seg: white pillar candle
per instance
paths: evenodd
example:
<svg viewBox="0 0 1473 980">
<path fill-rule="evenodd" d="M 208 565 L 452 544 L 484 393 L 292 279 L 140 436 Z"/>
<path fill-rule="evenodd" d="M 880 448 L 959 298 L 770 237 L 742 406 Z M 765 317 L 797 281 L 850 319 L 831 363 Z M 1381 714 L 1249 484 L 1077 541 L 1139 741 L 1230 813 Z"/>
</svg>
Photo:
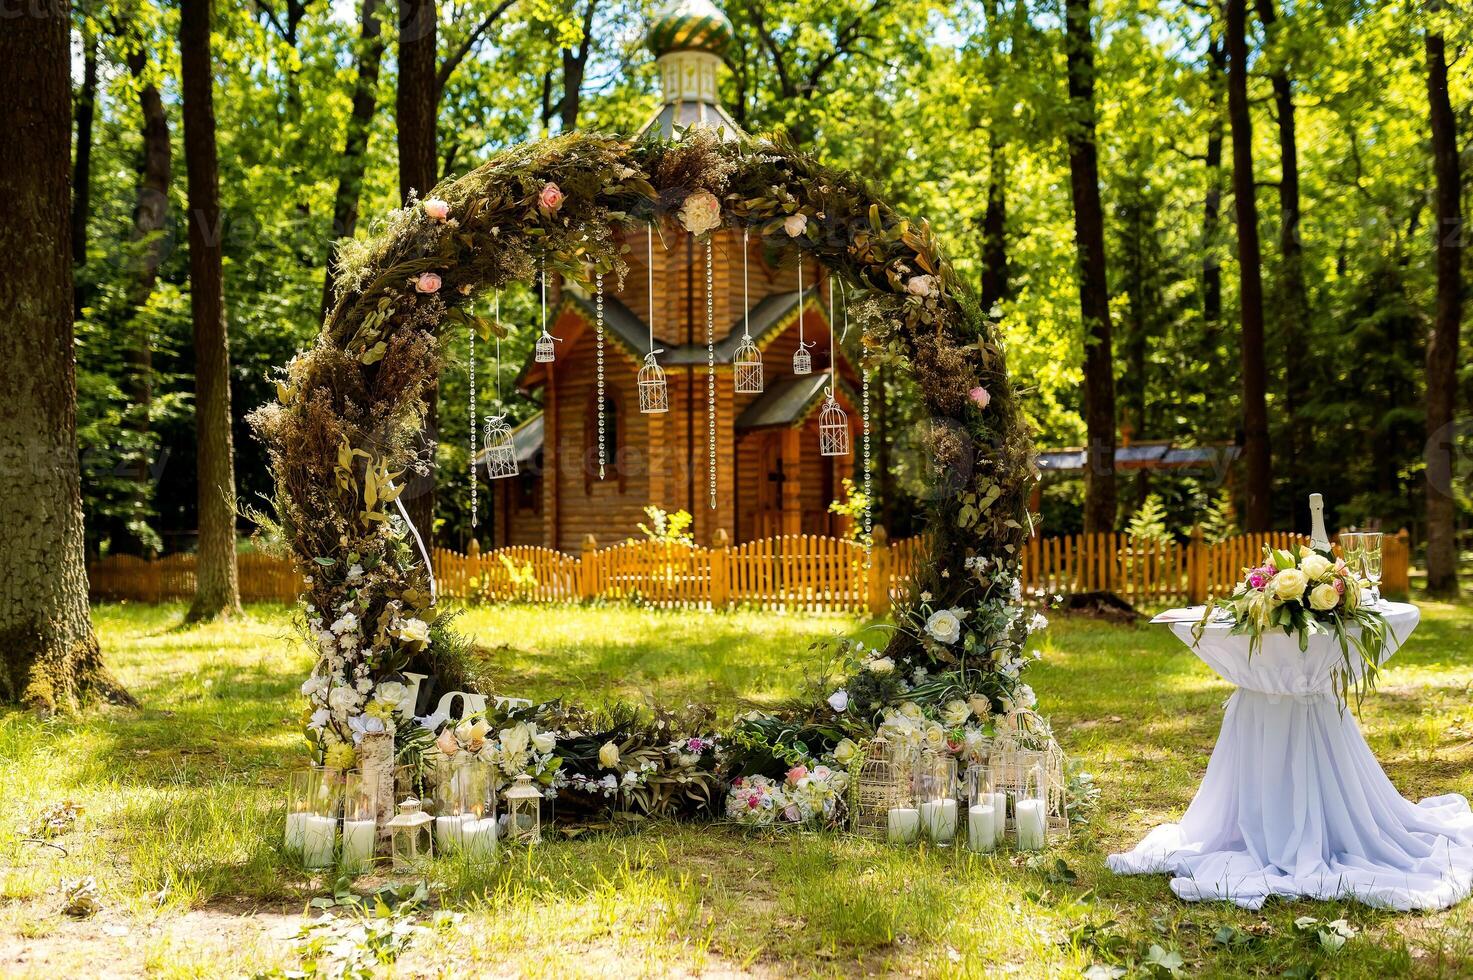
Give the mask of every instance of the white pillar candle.
<svg viewBox="0 0 1473 980">
<path fill-rule="evenodd" d="M 955 837 L 957 818 L 957 802 L 953 799 L 929 801 L 922 803 L 920 821 L 928 837 L 933 841 L 939 843 L 947 843 Z"/>
<path fill-rule="evenodd" d="M 915 841 L 917 837 L 919 824 L 919 812 L 916 808 L 908 807 L 895 807 L 888 810 L 888 840 L 892 843 L 907 843 Z"/>
<path fill-rule="evenodd" d="M 349 869 L 364 869 L 370 864 L 373 856 L 376 839 L 376 820 L 371 819 L 345 820 L 343 827 L 343 866 Z"/>
<path fill-rule="evenodd" d="M 333 862 L 337 822 L 333 817 L 314 814 L 303 814 L 301 824 L 301 849 L 305 866 L 312 868 L 321 868 L 331 866 Z"/>
<path fill-rule="evenodd" d="M 287 812 L 284 840 L 284 845 L 287 850 L 293 852 L 300 852 L 303 848 L 305 833 L 305 822 L 308 814 L 300 812 Z"/>
<path fill-rule="evenodd" d="M 983 803 L 971 806 L 968 811 L 968 845 L 971 850 L 978 852 L 989 852 L 995 849 L 996 841 L 996 825 L 993 805 Z"/>
<path fill-rule="evenodd" d="M 1001 845 L 1005 839 L 1006 833 L 1007 807 L 1007 794 L 1001 791 L 982 794 L 979 800 L 980 803 L 990 805 L 993 809 L 994 831 L 994 845 Z"/>
<path fill-rule="evenodd" d="M 436 817 L 436 847 L 442 853 L 448 853 L 463 846 L 463 830 L 466 818 L 460 815 Z"/>
<path fill-rule="evenodd" d="M 1020 850 L 1039 850 L 1044 847 L 1046 840 L 1046 818 L 1044 802 L 1038 799 L 1019 799 L 1015 806 L 1015 819 L 1017 830 L 1017 842 Z"/>
<path fill-rule="evenodd" d="M 462 836 L 463 846 L 468 855 L 478 858 L 489 858 L 495 856 L 497 845 L 497 820 L 490 817 L 479 819 L 468 816 L 462 827 Z"/>
</svg>

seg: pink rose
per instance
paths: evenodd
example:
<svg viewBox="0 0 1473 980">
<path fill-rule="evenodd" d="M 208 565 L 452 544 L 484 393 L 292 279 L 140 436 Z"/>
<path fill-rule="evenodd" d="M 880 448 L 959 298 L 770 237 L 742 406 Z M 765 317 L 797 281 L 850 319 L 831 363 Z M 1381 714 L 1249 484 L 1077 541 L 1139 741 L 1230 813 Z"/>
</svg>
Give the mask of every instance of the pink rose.
<svg viewBox="0 0 1473 980">
<path fill-rule="evenodd" d="M 415 284 L 416 291 L 423 294 L 433 294 L 439 291 L 442 285 L 442 279 L 438 274 L 430 272 L 426 272 L 417 277 Z"/>
<path fill-rule="evenodd" d="M 786 820 L 793 823 L 797 823 L 801 821 L 801 812 L 796 805 L 790 804 L 783 810 L 783 815 Z"/>
<path fill-rule="evenodd" d="M 436 741 L 437 746 L 446 757 L 452 757 L 458 753 L 459 749 L 459 744 L 452 730 L 448 727 L 441 732 Z"/>
<path fill-rule="evenodd" d="M 936 278 L 930 275 L 922 274 L 911 277 L 906 284 L 906 288 L 909 293 L 923 298 L 934 295 L 936 288 Z"/>
<path fill-rule="evenodd" d="M 760 799 L 757 795 L 748 796 L 747 805 L 749 809 L 756 809 L 761 806 Z"/>
<path fill-rule="evenodd" d="M 565 196 L 558 185 L 553 182 L 547 182 L 539 194 L 538 203 L 540 208 L 549 213 L 556 213 L 560 208 Z"/>
<path fill-rule="evenodd" d="M 447 219 L 449 212 L 449 204 L 443 200 L 436 198 L 428 198 L 422 204 L 422 209 L 429 218 L 438 221 L 443 221 Z"/>
<path fill-rule="evenodd" d="M 808 775 L 808 771 L 805 766 L 799 765 L 790 769 L 787 774 L 787 781 L 791 784 L 795 784 Z"/>
<path fill-rule="evenodd" d="M 990 404 L 991 397 L 989 392 L 982 385 L 969 390 L 969 396 L 971 400 L 979 406 L 979 408 L 984 409 Z"/>
</svg>

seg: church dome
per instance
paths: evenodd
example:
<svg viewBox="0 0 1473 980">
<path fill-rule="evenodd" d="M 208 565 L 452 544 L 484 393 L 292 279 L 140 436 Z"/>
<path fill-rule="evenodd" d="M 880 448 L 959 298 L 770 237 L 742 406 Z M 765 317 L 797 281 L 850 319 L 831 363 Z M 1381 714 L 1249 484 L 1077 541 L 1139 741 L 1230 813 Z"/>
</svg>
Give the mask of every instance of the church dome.
<svg viewBox="0 0 1473 980">
<path fill-rule="evenodd" d="M 647 41 L 649 47 L 657 57 L 673 51 L 694 50 L 723 56 L 733 39 L 733 30 L 730 20 L 709 0 L 676 0 L 664 8 L 652 21 Z"/>
</svg>

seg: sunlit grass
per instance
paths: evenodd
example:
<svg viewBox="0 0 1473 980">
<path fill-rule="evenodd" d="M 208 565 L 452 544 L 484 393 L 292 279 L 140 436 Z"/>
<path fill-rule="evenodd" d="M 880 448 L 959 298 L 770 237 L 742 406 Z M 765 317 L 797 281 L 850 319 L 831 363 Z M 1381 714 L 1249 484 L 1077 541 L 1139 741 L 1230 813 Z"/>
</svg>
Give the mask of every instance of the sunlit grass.
<svg viewBox="0 0 1473 980">
<path fill-rule="evenodd" d="M 1104 793 L 1099 817 L 1052 852 L 1070 871 L 953 850 L 908 851 L 838 835 L 748 834 L 721 826 L 647 825 L 629 834 L 596 834 L 546 845 L 490 866 L 445 859 L 434 868 L 435 904 L 464 913 L 456 928 L 422 938 L 398 967 L 402 975 L 649 975 L 746 972 L 764 975 L 1071 975 L 1096 962 L 1129 963 L 1153 943 L 1182 954 L 1191 973 L 1212 976 L 1275 975 L 1299 967 L 1337 976 L 1460 976 L 1473 971 L 1473 927 L 1466 907 L 1434 915 L 1396 916 L 1351 906 L 1273 902 L 1260 913 L 1176 901 L 1162 877 L 1120 878 L 1105 871 L 1104 855 L 1129 846 L 1154 823 L 1180 815 L 1201 778 L 1230 689 L 1161 629 L 1060 621 L 1044 635 L 1044 659 L 1030 677 L 1067 750 L 1094 770 Z M 332 881 L 292 868 L 280 854 L 282 780 L 299 759 L 297 688 L 311 658 L 293 639 L 289 610 L 261 605 L 236 623 L 181 630 L 182 607 L 98 606 L 94 615 L 110 663 L 144 706 L 44 721 L 17 712 L 0 715 L 0 970 L 8 976 L 91 972 L 212 977 L 292 964 L 287 937 L 310 898 L 332 892 Z M 620 608 L 514 608 L 470 610 L 460 621 L 485 651 L 499 692 L 595 702 L 609 696 L 712 704 L 726 717 L 746 703 L 777 703 L 819 666 L 811 643 L 863 625 L 837 617 L 685 614 Z M 1394 782 L 1409 796 L 1473 791 L 1473 613 L 1429 603 L 1422 626 L 1388 669 L 1362 715 L 1367 736 Z M 81 828 L 48 846 L 25 840 L 22 832 L 40 806 L 70 797 L 87 807 Z M 1364 931 L 1336 956 L 1317 951 L 1291 924 L 1299 916 L 1347 917 Z M 59 914 L 61 879 L 97 875 L 106 909 L 96 919 L 76 923 Z M 1245 943 L 1223 947 L 1213 937 L 1226 925 L 1239 929 Z"/>
</svg>

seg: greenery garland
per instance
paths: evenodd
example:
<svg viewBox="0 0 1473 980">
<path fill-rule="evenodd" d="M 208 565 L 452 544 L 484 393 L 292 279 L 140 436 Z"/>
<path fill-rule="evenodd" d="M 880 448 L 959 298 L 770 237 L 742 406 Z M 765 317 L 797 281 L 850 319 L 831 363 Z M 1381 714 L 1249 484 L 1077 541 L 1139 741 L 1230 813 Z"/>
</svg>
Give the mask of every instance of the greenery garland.
<svg viewBox="0 0 1473 980">
<path fill-rule="evenodd" d="M 401 746 L 420 741 L 401 679 L 407 670 L 434 674 L 444 685 L 476 687 L 476 665 L 465 642 L 431 602 L 428 573 L 393 507 L 406 473 L 426 471 L 420 402 L 442 367 L 437 331 L 446 321 L 491 330 L 474 309 L 478 293 L 534 279 L 539 263 L 574 280 L 626 274 L 615 229 L 657 221 L 703 236 L 721 225 L 747 227 L 771 249 L 809 254 L 846 284 L 863 327 L 864 362 L 908 365 L 932 420 L 926 442 L 935 473 L 927 510 L 928 548 L 885 650 L 847 649 L 845 707 L 818 698 L 785 712 L 791 725 L 815 726 L 828 753 L 843 739 L 833 720 L 859 735 L 883 723 L 887 709 L 908 700 L 936 726 L 948 706 L 973 704 L 972 723 L 991 725 L 1007 717 L 1014 731 L 1033 702 L 1021 678 L 1027 633 L 1016 573 L 1021 546 L 1028 534 L 1027 487 L 1036 476 L 1028 432 L 993 324 L 943 256 L 927 223 L 905 220 L 862 182 L 773 140 L 725 141 L 709 130 L 694 129 L 673 140 L 630 140 L 577 133 L 516 147 L 392 214 L 370 240 L 343 242 L 338 296 L 314 348 L 294 358 L 277 379 L 278 400 L 252 413 L 252 426 L 268 448 L 276 483 L 273 524 L 307 578 L 304 625 L 321 658 L 307 684 L 303 726 L 321 761 L 350 766 L 355 742 L 367 733 L 397 732 Z M 528 722 L 505 718 L 510 749 L 521 750 Z M 768 770 L 793 757 L 791 739 L 768 752 Z M 469 733 L 477 746 L 495 736 L 493 721 Z M 760 725 L 731 740 L 750 746 L 763 742 Z M 642 746 L 671 734 L 650 722 Z M 633 721 L 618 713 L 626 737 Z"/>
</svg>

